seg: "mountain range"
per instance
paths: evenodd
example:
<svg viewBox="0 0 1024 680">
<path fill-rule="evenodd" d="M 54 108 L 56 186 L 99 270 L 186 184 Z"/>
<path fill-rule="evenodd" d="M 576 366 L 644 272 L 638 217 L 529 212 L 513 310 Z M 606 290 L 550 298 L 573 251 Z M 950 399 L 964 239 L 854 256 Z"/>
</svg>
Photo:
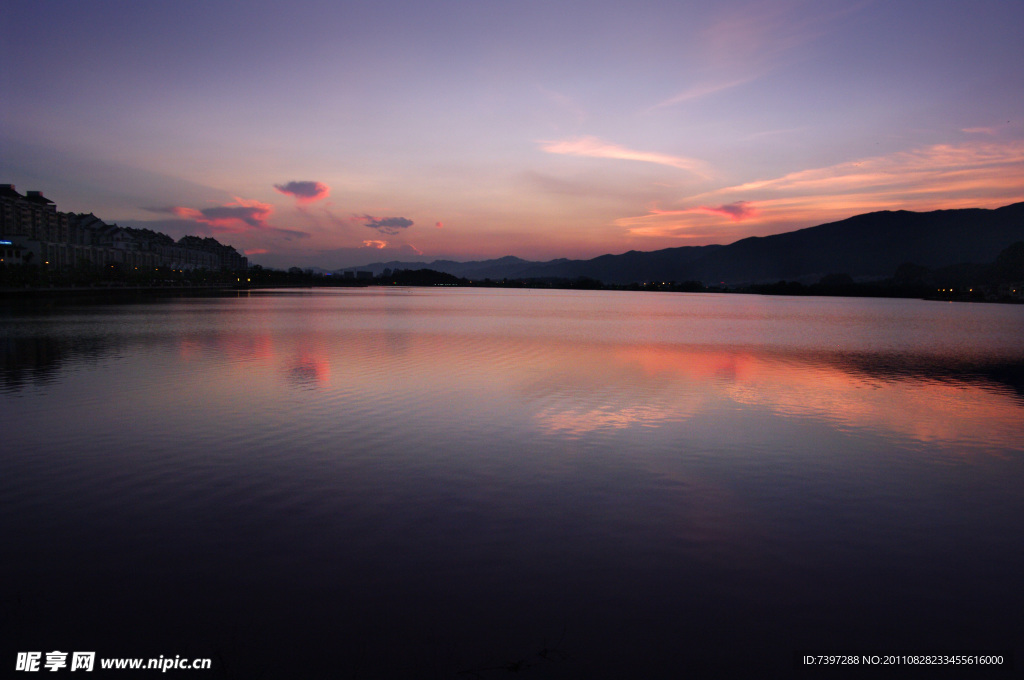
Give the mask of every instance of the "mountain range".
<svg viewBox="0 0 1024 680">
<path fill-rule="evenodd" d="M 989 264 L 1010 244 L 1024 240 L 1024 202 L 995 209 L 958 209 L 927 212 L 880 211 L 786 233 L 743 239 L 727 245 L 685 246 L 646 252 L 632 251 L 617 255 L 604 255 L 588 260 L 557 259 L 541 263 L 510 256 L 489 260 L 465 262 L 438 260 L 429 263 L 396 261 L 372 263 L 355 269 L 381 274 L 384 269 L 432 269 L 472 280 L 531 279 L 576 279 L 584 277 L 615 285 L 656 281 L 699 281 L 707 285 L 721 284 L 736 285 L 787 280 L 813 284 L 828 274 L 845 274 L 862 281 L 890 278 L 901 264 L 910 263 L 934 269 L 963 263 Z"/>
</svg>

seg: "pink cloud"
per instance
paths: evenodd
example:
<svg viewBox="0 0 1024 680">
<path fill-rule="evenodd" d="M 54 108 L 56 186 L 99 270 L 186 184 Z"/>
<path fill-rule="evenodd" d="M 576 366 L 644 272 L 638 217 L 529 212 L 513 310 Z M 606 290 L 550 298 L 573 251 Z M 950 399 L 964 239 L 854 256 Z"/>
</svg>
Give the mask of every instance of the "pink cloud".
<svg viewBox="0 0 1024 680">
<path fill-rule="evenodd" d="M 388 242 L 381 240 L 363 240 L 363 246 L 366 247 L 378 249 L 383 249 L 388 246 Z"/>
<path fill-rule="evenodd" d="M 273 206 L 253 200 L 247 200 L 235 196 L 234 202 L 221 206 L 206 208 L 199 210 L 191 208 L 177 206 L 170 209 L 172 213 L 182 218 L 209 225 L 231 233 L 238 233 L 245 232 L 252 228 L 267 228 L 266 220 L 270 217 L 273 210 Z"/>
<path fill-rule="evenodd" d="M 260 248 L 254 249 L 248 249 L 243 252 L 248 256 L 253 255 L 266 254 L 270 252 L 269 250 Z"/>
<path fill-rule="evenodd" d="M 595 137 L 588 136 L 568 140 L 540 142 L 542 150 L 548 153 L 567 155 L 646 162 L 673 167 L 685 170 L 700 176 L 707 176 L 709 171 L 705 163 L 700 160 L 660 153 L 634 150 L 604 141 Z"/>
<path fill-rule="evenodd" d="M 320 182 L 312 181 L 292 181 L 282 185 L 274 185 L 275 190 L 284 195 L 290 195 L 296 198 L 299 203 L 308 203 L 317 201 L 326 198 L 329 194 L 330 189 L 327 185 Z"/>
</svg>

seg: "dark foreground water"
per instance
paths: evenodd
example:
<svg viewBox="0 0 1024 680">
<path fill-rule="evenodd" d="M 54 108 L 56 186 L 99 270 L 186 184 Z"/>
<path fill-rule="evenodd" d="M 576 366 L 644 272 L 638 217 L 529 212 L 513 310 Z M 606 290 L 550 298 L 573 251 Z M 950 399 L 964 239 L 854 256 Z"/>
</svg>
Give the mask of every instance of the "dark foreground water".
<svg viewBox="0 0 1024 680">
<path fill-rule="evenodd" d="M 970 305 L 904 300 L 811 299 L 676 294 L 445 289 L 348 289 L 110 305 L 6 306 L 0 318 L 3 358 L 0 376 L 0 668 L 13 672 L 18 651 L 96 651 L 98 657 L 211 657 L 213 669 L 169 674 L 197 678 L 628 678 L 836 676 L 828 671 L 797 672 L 794 652 L 917 650 L 928 653 L 994 650 L 1015 652 L 1019 672 L 1024 631 L 1024 306 Z"/>
</svg>

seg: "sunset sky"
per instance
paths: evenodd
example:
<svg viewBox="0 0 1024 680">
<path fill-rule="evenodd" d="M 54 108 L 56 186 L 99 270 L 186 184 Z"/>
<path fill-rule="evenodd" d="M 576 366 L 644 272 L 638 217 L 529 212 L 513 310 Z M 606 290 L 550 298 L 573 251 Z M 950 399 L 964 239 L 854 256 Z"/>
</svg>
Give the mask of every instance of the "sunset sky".
<svg viewBox="0 0 1024 680">
<path fill-rule="evenodd" d="M 562 1 L 216 1 L 0 0 L 0 182 L 42 191 L 64 211 L 92 212 L 106 221 L 181 234 L 213 235 L 263 265 L 337 268 L 385 260 L 481 259 L 510 255 L 539 260 L 734 241 L 742 237 L 782 232 L 882 209 L 992 208 L 1024 200 L 1024 2 L 1017 0 Z"/>
</svg>

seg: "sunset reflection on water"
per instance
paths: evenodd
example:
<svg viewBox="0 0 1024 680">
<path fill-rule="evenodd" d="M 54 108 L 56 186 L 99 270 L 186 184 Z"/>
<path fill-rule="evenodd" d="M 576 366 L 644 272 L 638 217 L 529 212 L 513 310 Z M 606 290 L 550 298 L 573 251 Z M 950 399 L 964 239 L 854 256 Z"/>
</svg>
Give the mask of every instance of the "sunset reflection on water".
<svg viewBox="0 0 1024 680">
<path fill-rule="evenodd" d="M 1024 632 L 1019 535 L 1024 529 L 1024 346 L 1024 307 L 895 301 L 605 292 L 357 289 L 239 296 L 22 314 L 0 322 L 6 336 L 0 382 L 5 414 L 5 455 L 0 458 L 0 529 L 20 546 L 0 573 L 39 614 L 27 614 L 16 641 L 28 650 L 70 639 L 107 650 L 150 633 L 208 650 L 229 630 L 243 630 L 253 646 L 249 676 L 270 668 L 283 677 L 294 658 L 334 644 L 346 666 L 373 669 L 372 677 L 416 677 L 425 660 L 443 657 L 437 677 L 458 677 L 532 653 L 539 640 L 564 640 L 573 660 L 557 667 L 555 677 L 667 677 L 679 667 L 701 678 L 730 659 L 749 677 L 785 676 L 793 649 L 847 642 L 876 649 L 922 644 L 1013 646 Z M 757 649 L 759 663 L 730 658 L 736 638 Z M 76 559 L 54 559 L 54 545 Z M 681 665 L 678 639 L 689 640 Z M 115 612 L 97 624 L 95 610 Z"/>
<path fill-rule="evenodd" d="M 272 392 L 289 384 L 322 389 L 325 400 L 355 394 L 401 400 L 392 390 L 445 394 L 452 408 L 483 400 L 506 404 L 533 419 L 539 431 L 571 437 L 609 429 L 652 428 L 697 417 L 709 409 L 724 407 L 762 409 L 782 417 L 809 417 L 827 421 L 838 427 L 882 432 L 922 443 L 941 440 L 976 447 L 1013 448 L 1019 441 L 1023 398 L 1012 387 L 978 375 L 970 365 L 959 371 L 948 363 L 940 373 L 906 371 L 898 355 L 851 359 L 845 354 L 794 350 L 763 352 L 754 347 L 720 350 L 704 347 L 569 342 L 556 338 L 525 339 L 488 337 L 485 357 L 471 338 L 421 334 L 397 338 L 392 335 L 359 331 L 340 337 L 306 336 L 297 344 L 290 337 L 229 335 L 182 339 L 181 352 L 185 362 L 201 361 L 198 355 L 207 351 L 206 370 L 222 370 L 226 379 L 236 371 L 268 371 L 268 380 L 261 388 Z"/>
</svg>

